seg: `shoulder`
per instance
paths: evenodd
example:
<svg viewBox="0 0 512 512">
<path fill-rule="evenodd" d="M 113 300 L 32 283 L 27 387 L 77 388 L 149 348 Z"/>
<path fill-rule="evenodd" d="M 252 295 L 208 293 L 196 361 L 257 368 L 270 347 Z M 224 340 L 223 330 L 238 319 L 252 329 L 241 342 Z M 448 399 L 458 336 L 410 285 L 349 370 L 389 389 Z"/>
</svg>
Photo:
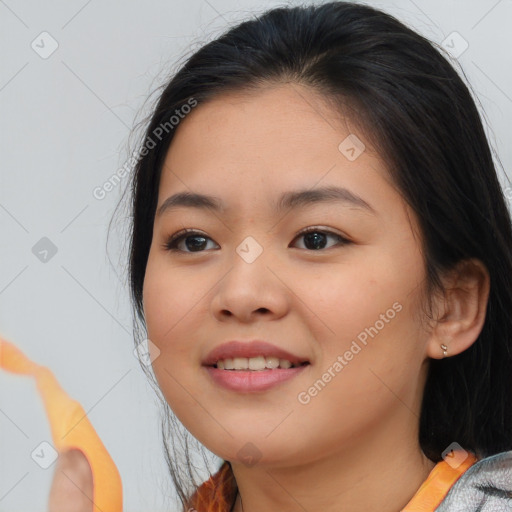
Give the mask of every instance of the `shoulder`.
<svg viewBox="0 0 512 512">
<path fill-rule="evenodd" d="M 479 512 L 512 511 L 512 451 L 507 451 L 481 459 L 468 468 L 452 487 L 435 512 Z"/>
</svg>

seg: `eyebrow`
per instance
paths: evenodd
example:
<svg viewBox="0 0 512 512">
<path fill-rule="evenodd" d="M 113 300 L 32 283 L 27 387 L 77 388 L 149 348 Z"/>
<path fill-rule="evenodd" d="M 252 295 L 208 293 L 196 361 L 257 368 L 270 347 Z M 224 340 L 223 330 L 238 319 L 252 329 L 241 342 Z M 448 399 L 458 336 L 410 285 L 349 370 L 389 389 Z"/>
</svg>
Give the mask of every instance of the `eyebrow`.
<svg viewBox="0 0 512 512">
<path fill-rule="evenodd" d="M 348 189 L 343 187 L 331 186 L 318 188 L 299 190 L 286 192 L 281 195 L 278 200 L 273 206 L 275 214 L 278 214 L 284 210 L 293 209 L 319 203 L 339 203 L 366 211 L 375 215 L 378 215 L 376 211 L 372 206 L 359 196 Z M 184 207 L 221 212 L 226 209 L 225 203 L 218 197 L 204 194 L 187 192 L 181 192 L 168 197 L 157 210 L 157 216 L 161 216 L 164 212 L 168 212 L 177 208 Z"/>
</svg>

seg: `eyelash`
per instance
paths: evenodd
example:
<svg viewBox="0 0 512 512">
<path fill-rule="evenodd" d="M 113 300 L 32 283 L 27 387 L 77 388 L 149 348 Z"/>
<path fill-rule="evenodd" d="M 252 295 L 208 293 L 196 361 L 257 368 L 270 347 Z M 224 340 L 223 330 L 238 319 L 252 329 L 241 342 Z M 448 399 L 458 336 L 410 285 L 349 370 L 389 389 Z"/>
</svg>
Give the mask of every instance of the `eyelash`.
<svg viewBox="0 0 512 512">
<path fill-rule="evenodd" d="M 167 241 L 163 244 L 163 248 L 168 251 L 181 252 L 191 254 L 204 252 L 206 251 L 183 251 L 180 249 L 176 249 L 176 246 L 180 241 L 188 236 L 197 235 L 207 239 L 211 239 L 200 232 L 192 229 L 185 229 L 174 234 L 168 237 Z M 343 246 L 351 244 L 352 242 L 344 237 L 330 230 L 324 229 L 320 227 L 309 227 L 299 232 L 294 239 L 294 240 L 299 237 L 310 233 L 317 232 L 337 237 L 340 241 L 338 245 Z M 324 251 L 328 249 L 313 250 L 303 249 L 312 252 Z"/>
</svg>

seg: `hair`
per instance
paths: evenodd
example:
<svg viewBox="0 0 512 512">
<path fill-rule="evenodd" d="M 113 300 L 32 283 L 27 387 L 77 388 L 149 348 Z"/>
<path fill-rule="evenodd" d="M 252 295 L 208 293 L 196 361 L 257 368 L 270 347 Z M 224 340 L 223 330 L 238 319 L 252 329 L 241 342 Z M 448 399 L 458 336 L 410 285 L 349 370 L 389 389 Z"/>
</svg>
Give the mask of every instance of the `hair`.
<svg viewBox="0 0 512 512">
<path fill-rule="evenodd" d="M 166 83 L 149 118 L 140 147 L 153 148 L 139 153 L 130 184 L 129 281 L 136 341 L 146 327 L 143 309 L 143 283 L 151 243 L 162 165 L 175 131 L 158 129 L 193 99 L 200 105 L 231 91 L 250 93 L 263 87 L 289 83 L 305 86 L 322 96 L 335 111 L 359 124 L 389 169 L 390 180 L 414 212 L 420 225 L 426 277 L 424 284 L 426 316 L 430 317 L 433 293 L 445 293 L 441 276 L 462 261 L 475 257 L 484 264 L 490 275 L 490 291 L 483 328 L 472 346 L 454 357 L 431 360 L 423 396 L 418 438 L 424 454 L 435 463 L 442 459 L 442 452 L 454 441 L 481 457 L 512 449 L 512 231 L 510 215 L 478 109 L 467 85 L 440 47 L 388 14 L 362 4 L 340 1 L 321 4 L 275 8 L 226 30 L 221 36 L 197 49 Z M 163 396 L 159 395 L 165 413 L 162 430 L 166 461 L 179 497 L 184 507 L 196 486 L 186 430 L 184 443 L 185 473 L 174 442 L 172 455 L 168 440 L 179 430 L 175 418 Z"/>
</svg>

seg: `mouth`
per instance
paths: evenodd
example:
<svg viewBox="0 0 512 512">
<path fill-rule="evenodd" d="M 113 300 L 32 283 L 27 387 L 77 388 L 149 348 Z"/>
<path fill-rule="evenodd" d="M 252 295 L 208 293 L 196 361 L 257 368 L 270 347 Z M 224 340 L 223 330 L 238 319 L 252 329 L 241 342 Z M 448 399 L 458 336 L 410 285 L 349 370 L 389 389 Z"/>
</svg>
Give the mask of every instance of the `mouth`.
<svg viewBox="0 0 512 512">
<path fill-rule="evenodd" d="M 269 369 L 269 370 L 278 368 L 285 369 L 309 364 L 309 360 L 305 357 L 301 357 L 288 351 L 281 347 L 261 340 L 245 341 L 238 341 L 234 340 L 225 343 L 214 348 L 206 357 L 202 362 L 202 366 L 213 367 L 228 370 L 253 370 L 258 371 Z"/>
<path fill-rule="evenodd" d="M 292 362 L 287 359 L 270 356 L 268 357 L 262 356 L 248 358 L 240 357 L 220 359 L 215 363 L 207 366 L 221 370 L 230 371 L 256 371 L 254 372 L 267 371 L 284 370 L 296 368 L 309 365 L 310 361 Z"/>
<path fill-rule="evenodd" d="M 276 367 L 269 368 L 251 369 L 246 367 L 246 362 L 237 366 L 245 366 L 242 368 L 220 368 L 223 362 L 229 366 L 229 358 L 208 366 L 203 366 L 210 378 L 212 383 L 226 390 L 239 393 L 255 393 L 266 392 L 279 385 L 291 380 L 308 369 L 311 364 L 307 361 L 302 362 L 290 367 L 291 362 L 285 360 L 282 368 L 279 363 Z M 236 362 L 232 363 L 236 366 Z"/>
<path fill-rule="evenodd" d="M 231 391 L 246 393 L 260 392 L 268 390 L 295 377 L 306 370 L 312 364 L 308 359 L 292 353 L 279 346 L 260 340 L 244 341 L 232 340 L 216 347 L 207 355 L 202 364 L 213 383 Z"/>
</svg>

